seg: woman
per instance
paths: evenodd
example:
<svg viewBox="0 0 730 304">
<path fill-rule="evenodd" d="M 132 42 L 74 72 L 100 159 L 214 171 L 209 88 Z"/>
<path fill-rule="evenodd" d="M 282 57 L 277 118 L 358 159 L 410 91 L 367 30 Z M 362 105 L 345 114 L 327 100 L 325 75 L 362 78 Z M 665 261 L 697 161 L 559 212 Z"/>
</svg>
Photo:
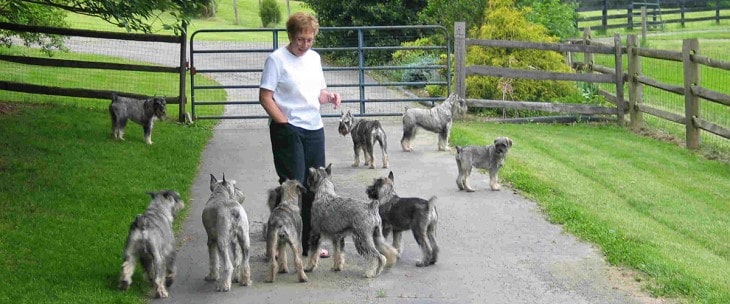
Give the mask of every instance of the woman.
<svg viewBox="0 0 730 304">
<path fill-rule="evenodd" d="M 320 112 L 320 105 L 330 103 L 337 109 L 341 102 L 340 94 L 327 91 L 319 54 L 311 49 L 319 28 L 318 20 L 308 13 L 300 12 L 291 15 L 286 24 L 289 44 L 272 52 L 266 60 L 261 78 L 259 100 L 270 119 L 269 127 L 275 168 L 281 185 L 286 179 L 296 179 L 304 185 L 309 167 L 325 167 L 325 139 L 322 119 Z M 307 255 L 309 246 L 310 216 L 314 193 L 307 193 L 303 195 L 301 212 L 303 223 L 302 241 L 303 253 Z M 325 249 L 319 254 L 323 257 L 330 257 Z"/>
</svg>

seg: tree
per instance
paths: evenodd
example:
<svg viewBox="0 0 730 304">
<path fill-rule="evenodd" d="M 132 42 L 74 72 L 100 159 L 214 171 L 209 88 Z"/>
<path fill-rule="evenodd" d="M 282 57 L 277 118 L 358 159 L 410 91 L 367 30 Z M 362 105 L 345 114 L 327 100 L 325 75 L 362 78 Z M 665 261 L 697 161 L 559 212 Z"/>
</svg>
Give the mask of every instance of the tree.
<svg viewBox="0 0 730 304">
<path fill-rule="evenodd" d="M 468 28 L 476 28 L 480 27 L 483 21 L 483 15 L 488 3 L 488 0 L 429 0 L 427 5 L 418 15 L 422 23 L 427 24 L 437 24 L 446 27 L 451 34 L 454 30 L 454 23 L 463 21 Z"/>
<path fill-rule="evenodd" d="M 303 0 L 307 5 L 315 12 L 322 27 L 371 26 L 413 25 L 418 23 L 418 13 L 427 5 L 427 0 L 392 0 L 388 1 L 376 0 L 359 0 L 343 1 L 321 0 Z M 351 46 L 353 42 L 357 42 L 357 37 L 354 31 L 348 32 L 320 32 L 317 38 L 317 45 L 340 46 Z M 392 31 L 377 31 L 381 38 L 368 46 L 375 46 L 396 45 L 401 36 L 418 36 L 413 33 L 409 33 L 399 30 Z M 387 62 L 392 52 L 388 51 L 374 51 L 369 53 L 370 57 L 365 60 L 367 64 L 378 62 Z M 358 56 L 344 56 L 340 59 L 355 60 Z"/>
<path fill-rule="evenodd" d="M 63 27 L 67 25 L 62 14 L 60 9 L 31 3 L 27 3 L 20 1 L 9 1 L 5 3 L 0 2 L 0 22 L 12 22 L 29 25 L 59 27 Z M 47 35 L 35 33 L 24 32 L 18 33 L 2 30 L 0 30 L 0 43 L 8 48 L 13 45 L 12 37 L 16 36 L 21 39 L 26 46 L 39 45 L 47 54 L 53 49 L 63 49 L 63 38 L 57 35 Z"/>
<path fill-rule="evenodd" d="M 34 25 L 44 25 L 43 20 L 36 15 L 52 12 L 57 13 L 63 11 L 101 18 L 111 23 L 124 28 L 128 31 L 137 31 L 146 33 L 153 32 L 153 22 L 161 22 L 163 28 L 179 32 L 182 28 L 182 22 L 189 22 L 191 17 L 195 16 L 208 7 L 215 0 L 159 0 L 155 1 L 139 0 L 127 0 L 123 1 L 105 0 L 98 1 L 92 0 L 5 0 L 0 3 L 0 14 L 7 21 L 15 21 L 15 16 L 20 16 L 19 20 L 34 20 L 40 23 Z M 169 23 L 164 23 L 162 16 L 168 14 L 173 17 L 173 21 Z"/>
<path fill-rule="evenodd" d="M 517 0 L 518 7 L 524 7 L 526 11 L 526 17 L 528 21 L 544 25 L 548 29 L 548 34 L 562 38 L 570 38 L 575 37 L 579 34 L 575 25 L 577 20 L 578 15 L 576 11 L 578 4 L 572 1 L 564 2 L 560 0 Z"/>
</svg>

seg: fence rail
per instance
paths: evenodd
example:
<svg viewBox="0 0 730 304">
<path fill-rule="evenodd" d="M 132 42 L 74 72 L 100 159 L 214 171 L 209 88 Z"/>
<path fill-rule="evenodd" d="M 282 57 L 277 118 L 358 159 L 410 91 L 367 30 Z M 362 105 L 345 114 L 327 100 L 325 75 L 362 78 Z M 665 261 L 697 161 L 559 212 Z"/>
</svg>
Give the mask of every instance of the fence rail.
<svg viewBox="0 0 730 304">
<path fill-rule="evenodd" d="M 171 43 L 180 45 L 180 65 L 176 67 L 150 65 L 124 64 L 104 62 L 61 59 L 6 55 L 0 55 L 0 61 L 10 62 L 33 66 L 60 67 L 78 69 L 93 69 L 127 71 L 136 71 L 179 74 L 179 95 L 165 98 L 168 104 L 179 104 L 178 120 L 183 122 L 185 118 L 185 104 L 186 44 L 187 39 L 185 33 L 178 36 L 172 35 L 160 35 L 110 32 L 23 25 L 0 22 L 0 30 L 19 32 L 41 33 L 55 35 L 124 40 L 131 41 Z M 151 96 L 134 92 L 122 92 L 109 90 L 85 88 L 72 88 L 32 84 L 13 81 L 0 81 L 0 90 L 28 93 L 87 98 L 110 99 L 112 93 L 135 98 L 150 98 Z"/>
<path fill-rule="evenodd" d="M 646 8 L 647 15 L 652 20 L 647 20 L 649 26 L 661 26 L 668 23 L 680 23 L 683 28 L 687 23 L 707 21 L 714 21 L 718 24 L 723 20 L 730 20 L 730 5 L 725 1 L 720 0 L 710 1 L 696 1 L 678 0 L 676 1 L 659 1 L 655 3 L 640 2 L 592 1 L 580 1 L 580 7 L 576 10 L 578 13 L 601 12 L 599 16 L 588 16 L 580 17 L 576 22 L 576 27 L 581 31 L 587 28 L 604 31 L 610 29 L 624 28 L 629 29 L 641 26 L 641 7 Z"/>
<path fill-rule="evenodd" d="M 629 125 L 636 130 L 642 126 L 644 113 L 677 123 L 685 125 L 686 143 L 688 149 L 698 149 L 700 142 L 700 132 L 705 131 L 730 140 L 730 128 L 701 118 L 699 110 L 701 101 L 710 102 L 725 106 L 730 106 L 730 96 L 701 86 L 699 72 L 700 66 L 708 66 L 730 72 L 730 62 L 721 61 L 700 55 L 699 43 L 697 39 L 685 39 L 682 52 L 657 50 L 639 47 L 637 35 L 628 35 L 626 46 L 622 46 L 619 34 L 614 35 L 614 45 L 601 44 L 590 40 L 590 29 L 585 31 L 583 40 L 564 43 L 542 43 L 510 41 L 467 39 L 464 34 L 466 25 L 462 22 L 457 22 L 455 26 L 455 91 L 462 96 L 466 96 L 466 77 L 473 75 L 540 80 L 561 80 L 606 83 L 612 84 L 615 88 L 615 92 L 601 91 L 615 107 L 607 107 L 579 104 L 564 104 L 544 102 L 492 100 L 466 98 L 468 105 L 472 107 L 531 110 L 559 113 L 598 115 L 616 115 L 618 123 L 624 123 L 623 114 L 629 114 Z M 519 48 L 555 51 L 567 53 L 568 62 L 572 62 L 574 67 L 585 72 L 580 74 L 562 73 L 473 65 L 465 64 L 466 50 L 467 46 L 475 46 L 501 48 Z M 683 64 L 683 85 L 679 86 L 666 83 L 641 75 L 641 57 L 679 62 Z M 685 96 L 684 115 L 671 112 L 644 104 L 642 90 L 644 85 Z M 593 61 L 593 54 L 612 54 L 614 58 L 614 67 L 596 65 Z M 584 62 L 574 62 L 572 53 L 584 53 Z M 623 70 L 623 56 L 627 58 L 628 71 Z M 628 101 L 624 101 L 624 86 L 628 87 Z"/>
</svg>

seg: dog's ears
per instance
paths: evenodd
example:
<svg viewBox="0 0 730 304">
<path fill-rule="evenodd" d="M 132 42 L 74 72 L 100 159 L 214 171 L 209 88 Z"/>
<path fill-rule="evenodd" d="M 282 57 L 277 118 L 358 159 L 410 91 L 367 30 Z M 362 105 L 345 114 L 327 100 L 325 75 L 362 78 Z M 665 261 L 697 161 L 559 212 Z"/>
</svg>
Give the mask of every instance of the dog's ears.
<svg viewBox="0 0 730 304">
<path fill-rule="evenodd" d="M 211 193 L 214 189 L 214 187 L 217 183 L 217 180 L 213 174 L 210 174 L 211 179 L 210 180 L 210 187 Z"/>
<path fill-rule="evenodd" d="M 301 183 L 297 181 L 296 183 L 297 189 L 300 191 L 300 195 L 306 193 L 307 191 L 307 190 Z"/>
<path fill-rule="evenodd" d="M 394 175 L 392 171 L 390 171 L 388 177 L 391 181 L 394 181 Z"/>
<path fill-rule="evenodd" d="M 508 147 L 511 147 L 513 143 L 513 142 L 510 138 L 506 138 L 508 145 Z"/>
<path fill-rule="evenodd" d="M 325 169 L 325 170 L 329 177 L 330 175 L 331 177 L 331 169 L 332 163 L 330 163 Z"/>
</svg>

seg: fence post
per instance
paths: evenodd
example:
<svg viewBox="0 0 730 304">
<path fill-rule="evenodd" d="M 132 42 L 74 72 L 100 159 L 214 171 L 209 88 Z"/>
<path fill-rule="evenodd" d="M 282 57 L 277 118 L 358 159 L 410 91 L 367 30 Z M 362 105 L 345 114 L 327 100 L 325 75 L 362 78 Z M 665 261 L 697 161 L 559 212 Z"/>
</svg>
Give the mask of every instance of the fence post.
<svg viewBox="0 0 730 304">
<path fill-rule="evenodd" d="M 700 86 L 699 68 L 699 64 L 693 61 L 693 55 L 700 55 L 700 50 L 699 43 L 697 38 L 683 40 L 682 56 L 684 73 L 685 118 L 686 134 L 686 148 L 693 150 L 699 149 L 700 143 L 700 129 L 694 124 L 694 118 L 698 118 L 700 114 L 700 108 L 699 99 L 692 91 L 692 86 Z"/>
<path fill-rule="evenodd" d="M 178 122 L 185 122 L 187 117 L 186 106 L 186 75 L 187 63 L 186 59 L 187 49 L 187 23 L 183 21 L 182 26 L 182 30 L 180 38 L 180 48 L 179 71 L 179 109 Z"/>
<path fill-rule="evenodd" d="M 642 103 L 643 97 L 643 85 L 636 80 L 637 77 L 642 75 L 640 59 L 642 58 L 637 53 L 635 48 L 639 47 L 637 36 L 632 34 L 627 37 L 627 49 L 628 71 L 629 76 L 628 83 L 629 104 L 630 124 L 631 129 L 636 130 L 642 127 L 644 123 L 642 112 L 638 110 L 638 105 Z"/>
<path fill-rule="evenodd" d="M 584 55 L 584 64 L 587 68 L 588 71 L 592 71 L 593 67 L 593 53 L 589 52 L 585 52 Z M 584 30 L 583 35 L 583 40 L 585 45 L 590 45 L 592 37 L 591 36 L 591 31 L 590 27 L 586 27 Z"/>
<path fill-rule="evenodd" d="M 642 44 L 646 42 L 647 36 L 647 15 L 646 6 L 642 6 L 641 9 L 641 32 L 642 36 L 641 41 Z"/>
<path fill-rule="evenodd" d="M 455 38 L 454 42 L 455 46 L 454 48 L 455 60 L 455 90 L 458 95 L 463 98 L 466 98 L 466 93 L 465 76 L 466 78 L 465 63 L 466 50 L 465 41 L 465 22 L 456 22 L 454 28 L 455 32 L 454 36 Z"/>
<path fill-rule="evenodd" d="M 606 0 L 603 1 L 602 16 L 602 30 L 605 31 L 607 30 L 607 18 L 608 12 L 607 14 L 608 5 L 608 1 Z"/>
<path fill-rule="evenodd" d="M 716 0 L 715 10 L 716 12 L 715 16 L 716 24 L 720 25 L 720 0 Z"/>
<path fill-rule="evenodd" d="M 625 108 L 624 93 L 624 76 L 622 62 L 622 52 L 620 36 L 617 32 L 614 35 L 615 61 L 615 75 L 616 95 L 617 115 L 617 119 L 619 124 L 623 125 L 624 121 Z"/>
<path fill-rule="evenodd" d="M 628 28 L 629 30 L 633 30 L 633 4 L 629 4 L 627 10 L 627 18 Z"/>
<path fill-rule="evenodd" d="M 680 23 L 682 28 L 685 28 L 685 0 L 680 0 Z"/>
</svg>

